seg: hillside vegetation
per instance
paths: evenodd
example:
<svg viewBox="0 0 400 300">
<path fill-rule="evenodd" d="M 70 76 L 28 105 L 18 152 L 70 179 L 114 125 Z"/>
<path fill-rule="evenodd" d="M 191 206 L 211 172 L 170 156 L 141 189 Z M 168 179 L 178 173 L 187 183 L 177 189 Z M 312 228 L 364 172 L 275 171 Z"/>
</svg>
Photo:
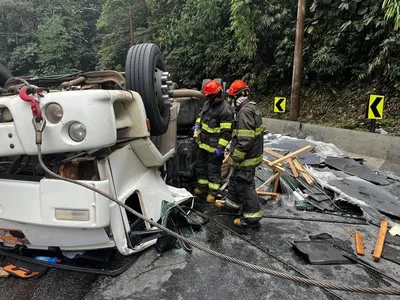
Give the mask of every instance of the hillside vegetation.
<svg viewBox="0 0 400 300">
<path fill-rule="evenodd" d="M 272 96 L 278 92 L 290 93 L 297 10 L 297 0 L 87 0 L 0 0 L 0 61 L 6 64 L 15 75 L 68 73 L 77 70 L 108 69 L 123 70 L 127 51 L 131 43 L 129 8 L 133 13 L 134 43 L 153 42 L 160 46 L 165 56 L 169 70 L 181 87 L 199 87 L 203 78 L 222 77 L 227 81 L 239 78 L 247 80 L 268 114 Z M 307 0 L 304 45 L 304 60 L 302 110 L 301 115 L 303 120 L 354 128 L 367 121 L 363 118 L 368 92 L 373 91 L 388 96 L 383 127 L 388 127 L 392 134 L 400 131 L 398 122 L 399 108 L 397 97 L 400 90 L 400 34 L 398 30 L 400 1 L 388 0 Z"/>
</svg>

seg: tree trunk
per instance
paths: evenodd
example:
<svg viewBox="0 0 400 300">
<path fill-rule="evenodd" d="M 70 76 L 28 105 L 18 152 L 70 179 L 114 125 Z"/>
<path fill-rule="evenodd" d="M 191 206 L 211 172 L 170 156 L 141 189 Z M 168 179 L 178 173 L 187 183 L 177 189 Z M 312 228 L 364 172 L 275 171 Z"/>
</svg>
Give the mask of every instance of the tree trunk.
<svg viewBox="0 0 400 300">
<path fill-rule="evenodd" d="M 296 32 L 296 37 L 294 59 L 293 71 L 292 86 L 291 103 L 290 116 L 290 120 L 297 121 L 300 113 L 300 107 L 301 85 L 302 74 L 303 54 L 304 25 L 305 11 L 305 0 L 298 0 L 298 10 Z"/>
</svg>

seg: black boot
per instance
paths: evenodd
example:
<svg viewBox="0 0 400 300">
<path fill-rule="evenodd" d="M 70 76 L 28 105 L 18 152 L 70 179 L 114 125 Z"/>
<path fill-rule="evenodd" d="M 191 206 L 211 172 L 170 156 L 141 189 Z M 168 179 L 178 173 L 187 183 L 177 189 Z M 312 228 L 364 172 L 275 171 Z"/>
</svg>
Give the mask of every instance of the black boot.
<svg viewBox="0 0 400 300">
<path fill-rule="evenodd" d="M 234 225 L 243 228 L 260 228 L 261 226 L 260 222 L 258 221 L 254 221 L 250 222 L 242 217 L 243 218 L 238 218 L 234 220 Z"/>
</svg>

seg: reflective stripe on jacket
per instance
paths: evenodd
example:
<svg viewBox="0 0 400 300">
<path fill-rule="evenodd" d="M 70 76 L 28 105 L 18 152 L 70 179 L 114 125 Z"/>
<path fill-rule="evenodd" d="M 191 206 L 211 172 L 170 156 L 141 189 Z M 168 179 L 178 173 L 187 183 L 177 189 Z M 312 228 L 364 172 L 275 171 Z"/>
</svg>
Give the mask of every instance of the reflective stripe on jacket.
<svg viewBox="0 0 400 300">
<path fill-rule="evenodd" d="M 240 108 L 237 114 L 233 129 L 233 135 L 230 149 L 231 155 L 229 161 L 230 165 L 237 167 L 255 167 L 262 163 L 263 157 L 263 134 L 264 130 L 261 113 L 254 102 L 245 101 Z"/>
<path fill-rule="evenodd" d="M 225 100 L 218 102 L 207 100 L 204 105 L 201 113 L 195 123 L 202 129 L 199 138 L 199 147 L 211 153 L 215 152 L 217 148 L 224 151 L 231 139 L 232 133 L 232 125 L 234 117 L 233 109 L 230 106 Z"/>
</svg>

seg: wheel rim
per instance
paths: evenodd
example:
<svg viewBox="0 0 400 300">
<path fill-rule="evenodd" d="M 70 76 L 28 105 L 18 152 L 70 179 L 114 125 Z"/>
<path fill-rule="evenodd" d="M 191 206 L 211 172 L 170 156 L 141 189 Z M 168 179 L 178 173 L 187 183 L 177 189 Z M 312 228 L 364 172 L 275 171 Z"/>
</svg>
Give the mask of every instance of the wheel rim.
<svg viewBox="0 0 400 300">
<path fill-rule="evenodd" d="M 155 70 L 154 77 L 154 83 L 155 81 L 154 88 L 155 94 L 157 101 L 157 105 L 160 112 L 162 114 L 164 113 L 165 109 L 169 109 L 170 105 L 171 107 L 172 98 L 170 98 L 172 94 L 173 88 L 173 83 L 171 79 L 170 73 L 159 69 L 157 65 Z"/>
</svg>

